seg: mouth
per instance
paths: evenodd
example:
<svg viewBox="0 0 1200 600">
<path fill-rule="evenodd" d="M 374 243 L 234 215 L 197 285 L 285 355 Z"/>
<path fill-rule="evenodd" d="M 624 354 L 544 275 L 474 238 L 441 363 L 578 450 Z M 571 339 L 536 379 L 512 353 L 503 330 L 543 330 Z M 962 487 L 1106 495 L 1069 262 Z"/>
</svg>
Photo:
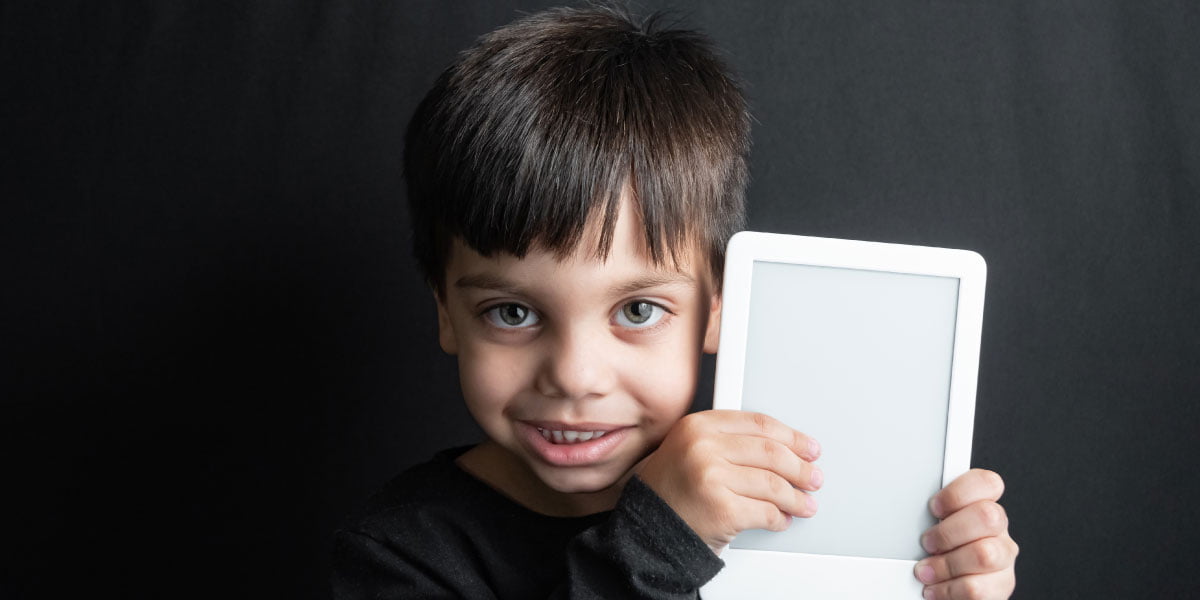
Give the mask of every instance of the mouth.
<svg viewBox="0 0 1200 600">
<path fill-rule="evenodd" d="M 551 422 L 520 422 L 525 444 L 541 460 L 553 466 L 584 466 L 602 462 L 611 456 L 634 427 L 607 424 L 591 423 L 570 424 Z"/>
<path fill-rule="evenodd" d="M 534 426 L 545 440 L 553 444 L 576 444 L 586 442 L 603 437 L 610 430 L 605 430 L 553 429 Z"/>
</svg>

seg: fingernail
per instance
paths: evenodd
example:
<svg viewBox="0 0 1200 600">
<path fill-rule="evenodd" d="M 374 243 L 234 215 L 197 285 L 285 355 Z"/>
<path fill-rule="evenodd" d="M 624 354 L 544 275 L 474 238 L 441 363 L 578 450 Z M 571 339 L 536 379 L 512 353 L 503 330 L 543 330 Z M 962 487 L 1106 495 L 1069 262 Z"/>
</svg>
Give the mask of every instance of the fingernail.
<svg viewBox="0 0 1200 600">
<path fill-rule="evenodd" d="M 807 499 L 806 501 L 809 511 L 814 512 L 817 510 L 817 502 L 815 498 L 811 495 L 807 495 Z"/>
<path fill-rule="evenodd" d="M 933 588 L 926 587 L 923 591 L 923 596 L 924 600 L 933 600 L 934 596 Z"/>
<path fill-rule="evenodd" d="M 818 488 L 822 485 L 823 481 L 823 474 L 822 470 L 814 466 L 810 475 L 810 483 L 814 488 Z"/>
<path fill-rule="evenodd" d="M 926 563 L 922 564 L 918 564 L 916 570 L 916 575 L 919 580 L 924 583 L 933 583 L 934 579 L 934 569 L 929 564 Z"/>
<path fill-rule="evenodd" d="M 821 448 L 820 444 L 815 440 L 810 438 L 808 445 L 809 452 L 814 458 L 819 456 Z"/>
<path fill-rule="evenodd" d="M 932 515 L 940 519 L 942 515 L 942 508 L 940 500 L 936 497 L 931 498 L 929 505 L 929 509 Z"/>
<path fill-rule="evenodd" d="M 930 535 L 923 535 L 921 538 L 921 544 L 928 554 L 935 554 L 936 548 L 932 540 Z"/>
</svg>

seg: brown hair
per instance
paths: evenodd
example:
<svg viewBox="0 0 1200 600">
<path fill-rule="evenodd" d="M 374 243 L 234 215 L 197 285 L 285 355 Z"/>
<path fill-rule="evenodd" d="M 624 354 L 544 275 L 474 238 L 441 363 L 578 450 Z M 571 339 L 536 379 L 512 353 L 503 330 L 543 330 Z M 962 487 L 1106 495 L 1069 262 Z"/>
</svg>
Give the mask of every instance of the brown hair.
<svg viewBox="0 0 1200 600">
<path fill-rule="evenodd" d="M 645 228 L 645 240 L 653 262 L 677 261 L 679 248 L 691 242 L 706 250 L 715 279 L 720 282 L 727 239 L 744 225 L 744 190 L 748 180 L 749 118 L 742 92 L 706 37 L 694 31 L 662 28 L 664 15 L 658 12 L 638 23 L 626 10 L 608 5 L 582 8 L 557 8 L 529 15 L 482 37 L 442 74 L 420 104 L 408 126 L 404 162 L 413 229 L 415 254 L 427 281 L 441 294 L 450 242 L 456 236 L 484 256 L 503 251 L 522 258 L 533 245 L 566 257 L 575 249 L 590 218 L 603 219 L 597 257 L 608 256 L 622 188 L 630 187 Z"/>
</svg>

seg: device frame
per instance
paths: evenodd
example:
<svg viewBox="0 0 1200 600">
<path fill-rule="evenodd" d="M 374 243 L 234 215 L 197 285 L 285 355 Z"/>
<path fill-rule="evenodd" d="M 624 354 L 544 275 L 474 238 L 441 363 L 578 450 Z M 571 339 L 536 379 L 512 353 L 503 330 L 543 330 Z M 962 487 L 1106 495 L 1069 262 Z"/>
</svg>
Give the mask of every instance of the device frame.
<svg viewBox="0 0 1200 600">
<path fill-rule="evenodd" d="M 942 487 L 969 469 L 970 463 L 987 263 L 978 253 L 965 250 L 744 231 L 734 235 L 728 245 L 723 286 L 721 324 L 714 393 L 714 409 L 741 409 L 752 277 L 754 262 L 769 262 L 957 278 L 959 283 L 947 418 Z M 719 575 L 701 590 L 703 597 L 713 599 L 754 597 L 761 600 L 794 596 L 798 589 L 805 598 L 920 598 L 923 586 L 912 573 L 917 561 L 727 548 L 721 554 L 727 565 Z"/>
</svg>

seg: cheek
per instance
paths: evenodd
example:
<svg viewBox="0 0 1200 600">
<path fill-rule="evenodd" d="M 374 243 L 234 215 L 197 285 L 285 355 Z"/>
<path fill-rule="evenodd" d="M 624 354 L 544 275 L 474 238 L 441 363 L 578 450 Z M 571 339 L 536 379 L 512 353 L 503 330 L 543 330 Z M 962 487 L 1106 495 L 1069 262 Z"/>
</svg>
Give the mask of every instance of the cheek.
<svg viewBox="0 0 1200 600">
<path fill-rule="evenodd" d="M 627 378 L 627 384 L 631 392 L 645 408 L 648 424 L 668 427 L 680 418 L 690 408 L 696 389 L 701 353 L 694 343 L 679 343 L 642 351 L 628 373 L 634 375 Z"/>
<path fill-rule="evenodd" d="M 484 348 L 474 344 L 469 344 L 459 350 L 459 373 L 464 399 L 471 410 L 479 418 L 485 418 L 485 414 L 477 414 L 481 409 L 488 414 L 497 414 L 524 387 L 527 373 L 522 372 L 522 365 L 529 364 L 529 359 L 516 349 L 499 346 L 491 346 Z"/>
</svg>

